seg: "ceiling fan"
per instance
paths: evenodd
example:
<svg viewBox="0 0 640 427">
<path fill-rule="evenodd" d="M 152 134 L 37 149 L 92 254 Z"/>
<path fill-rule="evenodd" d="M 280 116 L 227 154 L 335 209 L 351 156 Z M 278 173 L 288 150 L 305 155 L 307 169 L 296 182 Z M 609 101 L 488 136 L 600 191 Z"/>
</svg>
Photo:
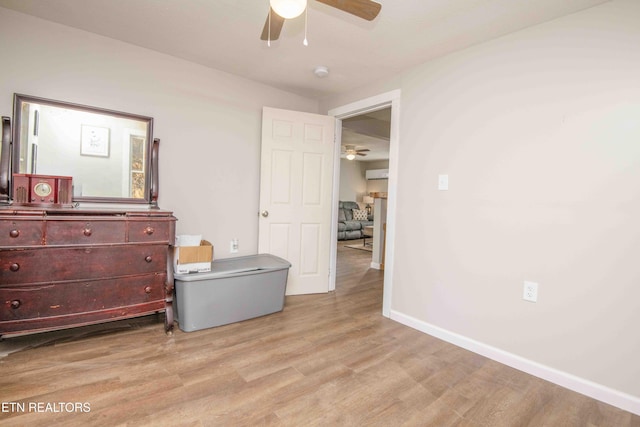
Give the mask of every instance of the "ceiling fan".
<svg viewBox="0 0 640 427">
<path fill-rule="evenodd" d="M 366 156 L 366 152 L 370 151 L 371 150 L 366 148 L 362 149 L 356 149 L 356 146 L 352 145 L 345 145 L 344 148 L 344 154 L 346 154 L 346 158 L 349 160 L 353 160 L 357 156 Z"/>
<path fill-rule="evenodd" d="M 299 16 L 305 10 L 306 6 L 307 0 L 270 0 L 271 8 L 267 17 L 261 36 L 261 40 L 269 41 L 278 39 L 285 20 Z M 381 9 L 381 4 L 370 0 L 315 0 L 319 2 L 351 14 L 363 19 L 370 21 L 376 18 Z M 289 13 L 280 9 L 280 3 L 287 3 L 292 6 Z"/>
</svg>

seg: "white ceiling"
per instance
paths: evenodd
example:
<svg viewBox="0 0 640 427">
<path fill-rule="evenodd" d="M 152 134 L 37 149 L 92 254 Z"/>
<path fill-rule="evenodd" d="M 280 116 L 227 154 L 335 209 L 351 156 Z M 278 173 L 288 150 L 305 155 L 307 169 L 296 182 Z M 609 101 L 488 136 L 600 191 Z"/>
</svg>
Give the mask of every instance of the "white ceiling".
<svg viewBox="0 0 640 427">
<path fill-rule="evenodd" d="M 308 1 L 308 47 L 303 46 L 304 16 L 285 22 L 280 39 L 269 46 L 259 39 L 269 9 L 268 0 L 0 0 L 0 6 L 130 43 L 254 80 L 305 96 L 319 98 L 352 89 L 396 74 L 407 68 L 459 49 L 602 3 L 609 0 L 378 0 L 383 5 L 380 15 L 371 23 L 312 0 Z M 321 80 L 311 72 L 318 64 L 329 67 L 331 75 Z"/>
<path fill-rule="evenodd" d="M 389 149 L 391 114 L 391 107 L 382 109 L 342 120 L 342 130 L 341 141 L 342 147 L 349 145 L 353 146 L 357 149 L 369 149 L 365 156 L 358 156 L 353 161 L 366 161 L 387 160 L 389 157 Z M 346 153 L 342 152 L 341 158 L 346 158 Z"/>
</svg>

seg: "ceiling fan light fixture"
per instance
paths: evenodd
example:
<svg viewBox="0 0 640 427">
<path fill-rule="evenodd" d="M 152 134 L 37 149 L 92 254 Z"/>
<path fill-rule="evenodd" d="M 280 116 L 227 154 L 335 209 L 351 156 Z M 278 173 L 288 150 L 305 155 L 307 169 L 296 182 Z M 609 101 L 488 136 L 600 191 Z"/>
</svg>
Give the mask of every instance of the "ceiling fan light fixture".
<svg viewBox="0 0 640 427">
<path fill-rule="evenodd" d="M 270 5 L 274 12 L 283 18 L 287 19 L 291 19 L 300 16 L 306 8 L 307 4 L 307 0 L 270 0 Z"/>
<path fill-rule="evenodd" d="M 344 154 L 347 160 L 353 160 L 358 156 L 365 156 L 368 155 L 364 153 L 371 151 L 367 148 L 356 149 L 356 145 L 345 145 L 344 148 Z"/>
</svg>

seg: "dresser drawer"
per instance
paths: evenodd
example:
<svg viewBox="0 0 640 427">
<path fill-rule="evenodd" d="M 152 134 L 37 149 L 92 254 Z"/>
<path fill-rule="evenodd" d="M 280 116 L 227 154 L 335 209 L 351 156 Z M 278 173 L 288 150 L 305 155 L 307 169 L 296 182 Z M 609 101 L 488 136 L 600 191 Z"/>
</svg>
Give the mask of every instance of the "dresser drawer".
<svg viewBox="0 0 640 427">
<path fill-rule="evenodd" d="M 166 278 L 165 274 L 85 282 L 11 288 L 0 288 L 0 334 L 10 334 L 16 332 L 40 331 L 72 326 L 77 326 L 137 316 L 165 310 L 164 285 Z"/>
<path fill-rule="evenodd" d="M 50 220 L 46 222 L 46 245 L 58 245 L 81 244 L 85 245 L 96 244 L 125 243 L 125 235 L 126 225 L 125 221 L 119 220 L 88 220 L 84 221 L 74 220 Z"/>
<path fill-rule="evenodd" d="M 43 237 L 44 221 L 40 220 L 4 220 L 0 222 L 0 245 L 1 247 L 43 245 Z"/>
<path fill-rule="evenodd" d="M 97 279 L 149 273 L 166 273 L 168 249 L 166 245 L 158 244 L 137 245 L 136 244 L 88 247 L 45 247 L 20 250 L 16 249 L 10 249 L 0 250 L 0 285 L 37 283 L 47 283 L 60 281 Z"/>
<path fill-rule="evenodd" d="M 6 321 L 67 315 L 71 313 L 100 311 L 118 307 L 132 306 L 153 302 L 164 301 L 164 287 L 166 279 L 166 274 L 153 274 L 119 279 L 109 279 L 80 282 L 51 284 L 38 286 L 10 287 L 0 287 L 0 321 Z"/>
<path fill-rule="evenodd" d="M 129 242 L 161 242 L 166 243 L 173 242 L 174 226 L 174 221 L 164 220 L 134 219 L 130 219 L 128 223 L 129 230 L 128 235 Z"/>
</svg>

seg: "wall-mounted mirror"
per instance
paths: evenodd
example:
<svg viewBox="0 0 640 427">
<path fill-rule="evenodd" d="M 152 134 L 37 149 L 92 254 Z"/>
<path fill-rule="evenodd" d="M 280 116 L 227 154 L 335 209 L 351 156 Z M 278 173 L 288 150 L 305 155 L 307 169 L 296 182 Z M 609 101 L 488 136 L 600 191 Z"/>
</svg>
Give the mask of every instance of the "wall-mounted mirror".
<svg viewBox="0 0 640 427">
<path fill-rule="evenodd" d="M 73 201 L 136 203 L 154 203 L 157 196 L 157 173 L 152 172 L 152 157 L 157 156 L 157 141 L 153 142 L 152 131 L 153 119 L 149 117 L 24 95 L 14 94 L 14 111 L 12 159 L 12 173 L 71 176 L 73 180 Z"/>
</svg>

